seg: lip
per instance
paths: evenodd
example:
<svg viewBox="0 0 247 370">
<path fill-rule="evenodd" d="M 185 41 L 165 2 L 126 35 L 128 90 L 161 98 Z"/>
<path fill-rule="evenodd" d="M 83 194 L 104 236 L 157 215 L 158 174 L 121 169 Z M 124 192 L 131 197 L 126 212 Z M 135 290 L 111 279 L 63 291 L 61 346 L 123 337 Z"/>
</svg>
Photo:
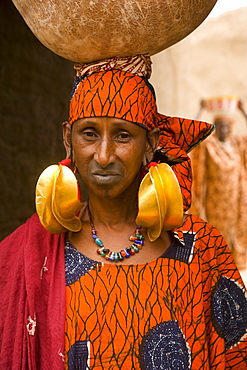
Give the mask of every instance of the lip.
<svg viewBox="0 0 247 370">
<path fill-rule="evenodd" d="M 94 171 L 92 174 L 95 176 L 118 176 L 118 173 L 110 171 Z"/>
<path fill-rule="evenodd" d="M 112 183 L 116 181 L 119 175 L 115 173 L 111 172 L 98 172 L 98 171 L 92 174 L 96 182 L 102 184 L 108 184 Z"/>
</svg>

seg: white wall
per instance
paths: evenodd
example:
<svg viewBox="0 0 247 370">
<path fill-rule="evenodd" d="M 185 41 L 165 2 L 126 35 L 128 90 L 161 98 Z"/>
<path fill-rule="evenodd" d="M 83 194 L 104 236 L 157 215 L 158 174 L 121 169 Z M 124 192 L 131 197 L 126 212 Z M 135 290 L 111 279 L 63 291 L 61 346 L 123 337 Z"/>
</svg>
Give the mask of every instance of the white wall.
<svg viewBox="0 0 247 370">
<path fill-rule="evenodd" d="M 189 36 L 177 44 L 162 52 L 153 56 L 153 73 L 151 78 L 151 82 L 154 86 L 156 91 L 159 110 L 163 114 L 186 117 L 194 119 L 199 109 L 199 103 L 202 98 L 209 98 L 213 96 L 226 95 L 236 95 L 241 98 L 247 112 L 247 6 L 233 11 L 228 12 L 216 18 L 209 18 Z M 238 110 L 234 117 L 237 122 L 234 133 L 246 133 L 246 121 Z M 212 122 L 213 118 L 212 115 L 205 112 L 199 118 Z"/>
</svg>

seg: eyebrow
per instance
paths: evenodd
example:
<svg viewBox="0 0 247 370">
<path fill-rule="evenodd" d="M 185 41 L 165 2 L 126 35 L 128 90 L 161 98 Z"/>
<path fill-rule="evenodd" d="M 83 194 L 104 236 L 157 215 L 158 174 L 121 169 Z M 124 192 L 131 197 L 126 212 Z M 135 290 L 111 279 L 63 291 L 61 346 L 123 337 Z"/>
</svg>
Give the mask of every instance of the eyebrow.
<svg viewBox="0 0 247 370">
<path fill-rule="evenodd" d="M 85 125 L 87 125 L 88 124 L 92 126 L 97 126 L 95 125 L 101 124 L 93 119 L 96 118 L 97 120 L 97 117 L 86 117 L 84 121 L 79 123 Z M 119 119 L 121 118 L 116 118 L 112 123 L 116 126 L 121 126 L 126 125 L 126 126 L 130 124 L 133 125 L 134 123 L 123 120 Z M 115 118 L 113 117 L 108 117 L 111 118 Z"/>
</svg>

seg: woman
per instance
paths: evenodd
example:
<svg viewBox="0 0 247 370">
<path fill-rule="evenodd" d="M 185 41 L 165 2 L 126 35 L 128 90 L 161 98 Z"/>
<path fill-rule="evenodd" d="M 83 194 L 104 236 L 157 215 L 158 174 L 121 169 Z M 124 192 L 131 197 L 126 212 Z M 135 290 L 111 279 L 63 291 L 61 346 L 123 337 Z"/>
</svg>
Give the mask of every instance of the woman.
<svg viewBox="0 0 247 370">
<path fill-rule="evenodd" d="M 71 98 L 69 123 L 64 124 L 64 140 L 71 169 L 78 172 L 85 184 L 89 197 L 75 218 L 64 217 L 65 211 L 59 210 L 56 191 L 53 177 L 49 177 L 51 193 L 47 207 L 39 208 L 40 221 L 34 216 L 14 234 L 3 242 L 4 282 L 3 304 L 6 322 L 3 326 L 3 348 L 0 363 L 4 368 L 61 369 L 209 369 L 247 369 L 246 354 L 247 303 L 243 284 L 224 240 L 214 227 L 191 215 L 179 216 L 179 200 L 183 199 L 184 212 L 189 208 L 191 177 L 187 152 L 212 131 L 212 126 L 201 122 L 163 116 L 157 113 L 154 92 L 147 80 L 150 74 L 150 60 L 148 56 L 138 56 L 133 58 L 114 58 L 101 63 L 79 66 Z M 57 228 L 57 232 L 63 232 L 68 224 L 69 231 L 56 236 L 43 229 Z M 12 266 L 11 274 L 18 273 L 18 282 L 8 279 L 10 266 Z M 154 163 L 150 166 L 150 160 L 169 163 L 173 171 L 166 165 Z M 174 172 L 182 190 L 177 193 Z M 163 186 L 168 176 L 173 186 Z M 60 166 L 54 169 L 62 174 L 66 170 Z M 154 190 L 151 197 L 147 197 L 147 190 Z M 69 185 L 65 182 L 62 195 Z"/>
<path fill-rule="evenodd" d="M 246 209 L 247 211 L 246 186 L 247 182 L 246 159 L 246 151 L 247 135 L 233 135 L 232 130 L 234 126 L 234 121 L 231 116 L 222 113 L 214 118 L 214 123 L 216 128 L 215 133 L 192 153 L 193 183 L 193 197 L 194 203 L 191 208 L 191 212 L 196 215 L 203 218 L 216 227 L 221 232 L 229 247 L 236 263 L 237 267 L 244 270 L 246 267 L 246 252 L 247 240 L 245 230 L 247 220 Z M 246 117 L 241 101 L 237 105 Z M 206 103 L 201 104 L 206 108 Z"/>
</svg>

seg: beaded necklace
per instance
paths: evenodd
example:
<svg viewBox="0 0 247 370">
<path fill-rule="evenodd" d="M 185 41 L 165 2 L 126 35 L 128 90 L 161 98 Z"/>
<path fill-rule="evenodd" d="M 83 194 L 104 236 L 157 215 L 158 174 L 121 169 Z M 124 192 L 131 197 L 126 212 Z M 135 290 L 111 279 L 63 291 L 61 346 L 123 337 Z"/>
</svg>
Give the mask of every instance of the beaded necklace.
<svg viewBox="0 0 247 370">
<path fill-rule="evenodd" d="M 118 252 L 114 252 L 109 249 L 105 247 L 101 239 L 97 236 L 97 232 L 94 226 L 91 213 L 88 202 L 87 204 L 88 213 L 89 217 L 91 226 L 92 239 L 93 238 L 97 246 L 98 246 L 97 253 L 103 257 L 108 261 L 113 262 L 123 261 L 125 259 L 123 258 L 128 258 L 132 255 L 139 252 L 139 251 L 144 245 L 144 237 L 141 233 L 141 231 L 142 227 L 136 225 L 135 234 L 130 236 L 129 239 L 132 243 L 130 246 Z"/>
</svg>

